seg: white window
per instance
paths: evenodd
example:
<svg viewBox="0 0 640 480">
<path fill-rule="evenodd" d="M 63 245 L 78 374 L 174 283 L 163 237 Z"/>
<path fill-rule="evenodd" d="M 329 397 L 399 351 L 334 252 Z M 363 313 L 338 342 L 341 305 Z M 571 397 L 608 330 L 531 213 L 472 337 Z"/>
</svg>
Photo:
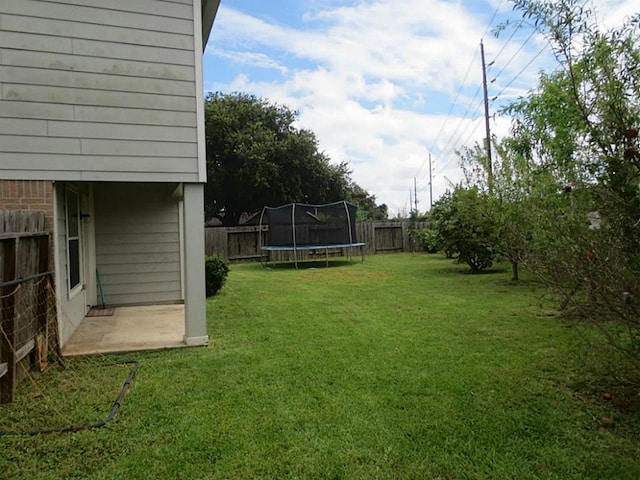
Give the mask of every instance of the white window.
<svg viewBox="0 0 640 480">
<path fill-rule="evenodd" d="M 66 233 L 67 241 L 67 271 L 69 294 L 70 295 L 76 291 L 81 289 L 81 264 L 80 219 L 79 196 L 77 192 L 68 188 L 66 191 L 66 225 L 67 229 Z"/>
</svg>

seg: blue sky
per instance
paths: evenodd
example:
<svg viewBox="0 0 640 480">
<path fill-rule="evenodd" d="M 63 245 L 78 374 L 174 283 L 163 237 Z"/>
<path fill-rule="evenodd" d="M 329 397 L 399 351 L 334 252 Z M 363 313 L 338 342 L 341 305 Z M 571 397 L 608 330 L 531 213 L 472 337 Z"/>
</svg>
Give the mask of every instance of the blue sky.
<svg viewBox="0 0 640 480">
<path fill-rule="evenodd" d="M 480 40 L 484 43 L 489 89 L 492 134 L 502 135 L 508 131 L 509 119 L 493 115 L 505 104 L 535 86 L 538 72 L 555 67 L 545 42 L 525 26 L 516 30 L 509 28 L 496 37 L 492 31 L 506 20 L 515 25 L 521 20 L 508 0 L 222 0 L 204 56 L 204 83 L 206 91 L 245 92 L 289 107 L 299 112 L 297 127 L 313 130 L 319 140 L 320 148 L 335 162 L 347 162 L 352 170 L 352 178 L 376 197 L 377 203 L 387 203 L 391 215 L 408 212 L 415 177 L 419 211 L 429 210 L 429 153 L 432 158 L 432 188 L 434 202 L 453 183 L 458 182 L 462 174 L 454 151 L 461 146 L 481 142 L 485 135 L 480 52 Z M 604 26 L 617 25 L 625 17 L 639 10 L 635 0 L 589 0 Z"/>
</svg>

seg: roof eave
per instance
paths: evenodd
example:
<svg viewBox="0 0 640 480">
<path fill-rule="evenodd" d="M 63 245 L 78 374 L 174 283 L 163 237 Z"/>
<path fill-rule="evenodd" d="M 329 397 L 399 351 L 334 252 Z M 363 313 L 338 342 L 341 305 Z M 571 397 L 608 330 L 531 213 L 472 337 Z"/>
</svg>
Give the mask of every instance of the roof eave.
<svg viewBox="0 0 640 480">
<path fill-rule="evenodd" d="M 220 2 L 220 0 L 202 0 L 202 42 L 203 40 L 202 49 L 204 53 L 216 15 Z"/>
</svg>

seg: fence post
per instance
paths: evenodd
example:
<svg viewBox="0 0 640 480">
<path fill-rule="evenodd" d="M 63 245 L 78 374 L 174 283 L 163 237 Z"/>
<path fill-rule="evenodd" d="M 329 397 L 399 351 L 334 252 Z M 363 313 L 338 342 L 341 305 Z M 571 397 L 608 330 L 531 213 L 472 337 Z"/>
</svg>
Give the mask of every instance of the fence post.
<svg viewBox="0 0 640 480">
<path fill-rule="evenodd" d="M 377 246 L 376 231 L 378 224 L 379 223 L 371 223 L 371 237 L 372 253 L 375 254 L 377 253 Z"/>
<path fill-rule="evenodd" d="M 48 277 L 44 277 L 38 281 L 36 297 L 37 301 L 37 331 L 40 332 L 35 339 L 35 347 L 32 353 L 32 366 L 37 366 L 41 373 L 46 368 L 48 348 L 48 343 L 49 333 L 48 328 L 49 324 L 48 319 L 48 307 L 47 303 L 48 293 Z M 40 237 L 38 244 L 39 252 L 38 273 L 46 273 L 49 269 L 49 234 Z"/>
<path fill-rule="evenodd" d="M 412 249 L 411 241 L 409 233 L 410 233 L 410 222 L 406 220 L 402 220 L 402 252 L 410 252 L 414 249 Z"/>
<path fill-rule="evenodd" d="M 7 371 L 0 379 L 0 404 L 13 402 L 15 396 L 16 382 L 16 372 L 15 331 L 15 296 L 11 294 L 13 287 L 9 286 L 0 289 L 0 294 L 2 297 L 2 308 L 0 308 L 0 343 L 2 344 L 0 350 L 1 355 L 0 364 L 7 364 Z M 15 279 L 16 271 L 16 249 L 18 238 L 4 241 L 3 276 L 2 281 L 7 282 Z"/>
</svg>

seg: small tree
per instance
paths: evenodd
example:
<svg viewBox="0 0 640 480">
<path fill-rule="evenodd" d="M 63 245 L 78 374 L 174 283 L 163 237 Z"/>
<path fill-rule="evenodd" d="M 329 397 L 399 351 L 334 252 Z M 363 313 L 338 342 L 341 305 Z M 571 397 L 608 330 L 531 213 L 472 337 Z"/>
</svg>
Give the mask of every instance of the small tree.
<svg viewBox="0 0 640 480">
<path fill-rule="evenodd" d="M 534 227 L 530 214 L 529 197 L 534 183 L 529 159 L 519 151 L 511 139 L 506 139 L 500 144 L 493 137 L 494 157 L 492 161 L 492 180 L 489 186 L 489 171 L 486 150 L 477 144 L 472 148 L 463 147 L 458 153 L 467 186 L 476 188 L 484 192 L 487 198 L 483 206 L 485 216 L 489 216 L 494 222 L 496 230 L 496 240 L 495 249 L 512 264 L 512 280 L 519 280 L 519 265 L 524 262 L 530 246 L 531 232 Z"/>
<path fill-rule="evenodd" d="M 638 155 L 637 128 L 640 123 L 640 14 L 620 28 L 604 32 L 598 29 L 592 13 L 579 0 L 512 0 L 515 5 L 549 41 L 558 62 L 558 70 L 541 75 L 538 88 L 509 107 L 506 112 L 513 116 L 512 151 L 520 153 L 529 160 L 534 174 L 545 180 L 541 185 L 532 185 L 527 198 L 530 218 L 535 227 L 532 231 L 531 250 L 527 255 L 528 264 L 563 298 L 563 306 L 601 328 L 614 347 L 625 354 L 640 371 L 640 322 L 640 246 L 640 159 Z M 622 331 L 628 333 L 623 338 L 617 335 Z"/>
<path fill-rule="evenodd" d="M 495 223 L 490 214 L 490 197 L 485 193 L 479 192 L 477 188 L 464 188 L 458 185 L 450 196 L 444 196 L 435 213 L 435 228 L 440 242 L 450 254 L 457 254 L 457 261 L 468 265 L 473 272 L 478 272 L 492 266 L 497 253 L 497 231 Z"/>
<path fill-rule="evenodd" d="M 447 190 L 433 205 L 429 213 L 429 217 L 431 222 L 438 250 L 443 252 L 446 258 L 453 258 L 457 253 L 455 242 L 454 227 L 455 229 L 454 219 L 456 212 L 453 202 L 453 197 L 451 191 Z"/>
</svg>

